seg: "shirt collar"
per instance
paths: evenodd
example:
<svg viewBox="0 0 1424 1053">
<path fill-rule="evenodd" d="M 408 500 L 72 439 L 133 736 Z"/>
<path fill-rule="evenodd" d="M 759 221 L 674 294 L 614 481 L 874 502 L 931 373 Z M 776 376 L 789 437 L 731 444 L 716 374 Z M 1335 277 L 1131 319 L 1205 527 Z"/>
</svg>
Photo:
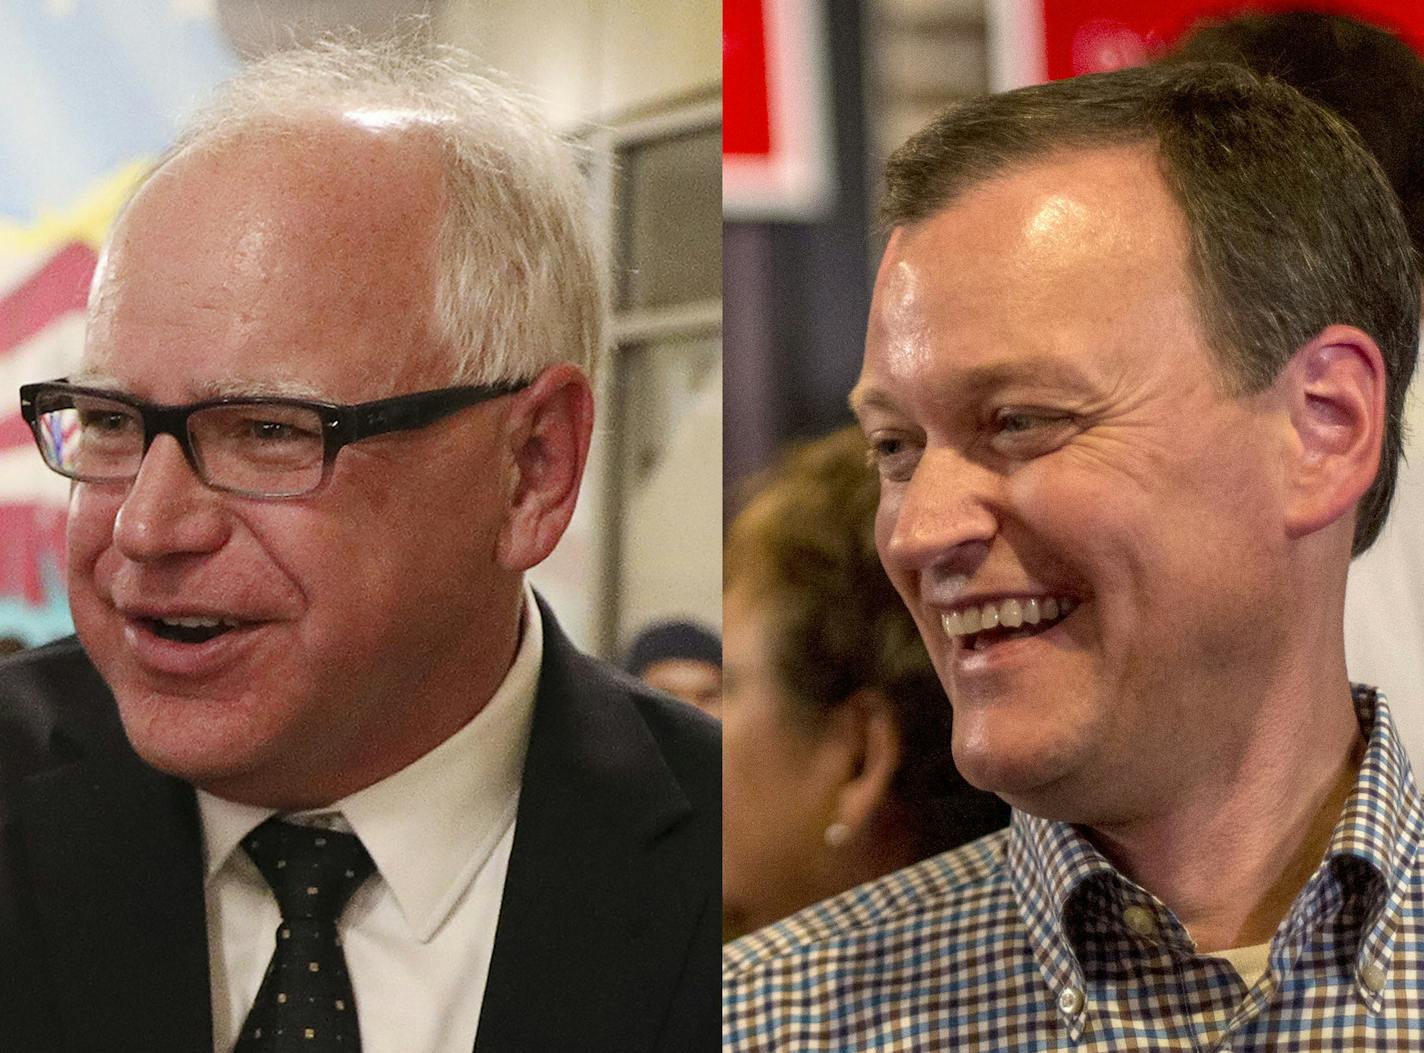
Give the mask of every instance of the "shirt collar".
<svg viewBox="0 0 1424 1053">
<path fill-rule="evenodd" d="M 521 641 L 508 673 L 486 706 L 471 721 L 444 742 L 402 770 L 323 809 L 322 813 L 339 813 L 366 846 L 416 938 L 425 943 L 435 935 L 514 820 L 543 652 L 542 623 L 531 587 L 526 583 Z M 197 790 L 209 884 L 228 863 L 243 837 L 275 812 L 271 809 L 228 801 Z"/>
<path fill-rule="evenodd" d="M 1293 903 L 1274 940 L 1273 957 L 1287 963 L 1299 956 L 1310 942 L 1320 918 L 1339 913 L 1342 903 L 1353 898 L 1358 904 L 1359 939 L 1355 962 L 1359 995 L 1373 1012 L 1382 1008 L 1383 988 L 1393 963 L 1395 937 L 1401 921 L 1424 816 L 1405 749 L 1395 729 L 1384 693 L 1358 685 L 1352 691 L 1360 724 L 1368 743 L 1356 782 L 1331 837 L 1324 860 Z M 1375 973 L 1376 983 L 1366 982 L 1367 973 Z"/>
<path fill-rule="evenodd" d="M 1345 894 L 1365 893 L 1371 901 L 1364 913 L 1358 966 L 1388 969 L 1402 901 L 1419 838 L 1421 806 L 1405 750 L 1394 728 L 1383 692 L 1356 685 L 1351 692 L 1367 747 L 1356 782 L 1337 823 L 1321 865 L 1297 897 L 1273 941 L 1273 956 L 1283 954 L 1282 965 L 1295 957 L 1328 908 Z M 1074 913 L 1085 909 L 1116 919 L 1129 905 L 1146 910 L 1165 934 L 1170 914 L 1157 899 L 1123 876 L 1074 826 L 1014 811 L 1007 857 L 1018 903 L 1043 974 L 1053 990 L 1082 986 L 1084 973 L 1075 938 L 1087 924 Z M 1180 952 L 1193 953 L 1189 941 L 1182 934 Z"/>
<path fill-rule="evenodd" d="M 1414 839 L 1407 835 L 1419 816 L 1420 804 L 1405 749 L 1393 724 L 1385 695 L 1372 687 L 1357 686 L 1352 691 L 1360 725 L 1368 744 L 1355 785 L 1333 833 L 1325 858 L 1359 857 L 1388 884 L 1396 883 L 1413 858 Z"/>
<path fill-rule="evenodd" d="M 1101 853 L 1069 824 L 1050 821 L 1015 809 L 1012 815 L 1007 857 L 1016 897 L 1037 962 L 1051 990 L 1058 992 L 1084 987 L 1083 970 L 1065 925 L 1065 909 L 1075 893 L 1095 882 L 1110 884 L 1118 873 Z"/>
</svg>

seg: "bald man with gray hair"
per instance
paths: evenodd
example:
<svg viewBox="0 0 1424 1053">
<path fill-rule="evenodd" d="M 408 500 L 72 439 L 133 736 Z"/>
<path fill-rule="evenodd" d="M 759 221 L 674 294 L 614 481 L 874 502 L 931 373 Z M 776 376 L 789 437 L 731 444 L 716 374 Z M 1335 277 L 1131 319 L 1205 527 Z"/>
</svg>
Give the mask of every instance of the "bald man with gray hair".
<svg viewBox="0 0 1424 1053">
<path fill-rule="evenodd" d="M 242 72 L 165 154 L 119 215 L 94 275 L 83 360 L 73 376 L 23 385 L 20 404 L 48 467 L 72 480 L 68 533 L 69 592 L 77 636 L 0 664 L 0 1048 L 40 1053 L 191 1051 L 693 1050 L 715 1048 L 716 864 L 719 845 L 719 738 L 713 722 L 578 653 L 524 579 L 568 527 L 586 463 L 593 421 L 592 378 L 605 341 L 605 268 L 574 154 L 515 93 L 464 70 L 460 55 L 326 45 L 276 55 Z"/>
</svg>

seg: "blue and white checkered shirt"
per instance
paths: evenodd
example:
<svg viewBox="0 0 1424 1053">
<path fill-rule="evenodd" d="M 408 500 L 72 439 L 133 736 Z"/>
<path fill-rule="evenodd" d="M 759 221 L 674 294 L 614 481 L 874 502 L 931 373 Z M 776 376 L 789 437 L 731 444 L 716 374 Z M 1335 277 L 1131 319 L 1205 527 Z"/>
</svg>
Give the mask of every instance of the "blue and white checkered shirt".
<svg viewBox="0 0 1424 1053">
<path fill-rule="evenodd" d="M 723 1051 L 861 1051 L 1037 1053 L 1041 1051 L 1424 1051 L 1424 870 L 1417 859 L 1422 821 L 1420 800 L 1382 695 L 1357 687 L 1354 699 L 1369 743 L 1361 769 L 1321 865 L 1300 892 L 1271 942 L 1268 971 L 1249 991 L 1228 961 L 1197 954 L 1187 933 L 1159 901 L 1125 877 L 1071 827 L 1015 812 L 1011 828 L 858 887 L 730 944 L 724 951 Z"/>
</svg>

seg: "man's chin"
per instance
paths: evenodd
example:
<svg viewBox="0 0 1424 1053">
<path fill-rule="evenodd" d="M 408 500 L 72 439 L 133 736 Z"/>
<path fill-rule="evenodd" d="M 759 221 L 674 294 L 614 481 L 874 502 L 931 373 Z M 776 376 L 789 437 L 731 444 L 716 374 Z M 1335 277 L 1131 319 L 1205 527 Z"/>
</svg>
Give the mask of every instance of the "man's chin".
<svg viewBox="0 0 1424 1053">
<path fill-rule="evenodd" d="M 1083 767 L 1073 751 L 1064 749 L 1062 744 L 1012 742 L 1000 744 L 980 739 L 961 742 L 957 727 L 953 751 L 957 767 L 966 780 L 979 789 L 996 794 L 1016 809 L 1051 819 L 1069 818 L 1067 813 L 1074 810 L 1073 797 L 1074 773 Z"/>
<path fill-rule="evenodd" d="M 251 768 L 257 737 L 238 705 L 218 700 L 121 688 L 115 691 L 119 714 L 127 737 L 136 754 L 151 767 L 197 785 L 231 778 Z"/>
</svg>

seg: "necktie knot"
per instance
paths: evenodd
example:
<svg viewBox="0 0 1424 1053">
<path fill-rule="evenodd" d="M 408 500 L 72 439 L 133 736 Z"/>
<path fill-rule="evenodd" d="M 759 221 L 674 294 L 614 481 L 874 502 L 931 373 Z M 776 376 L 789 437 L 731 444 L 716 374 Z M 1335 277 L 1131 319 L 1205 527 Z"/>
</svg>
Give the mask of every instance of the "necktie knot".
<svg viewBox="0 0 1424 1053">
<path fill-rule="evenodd" d="M 284 920 L 311 919 L 335 924 L 351 895 L 374 872 L 375 864 L 359 839 L 353 834 L 307 827 L 283 821 L 273 817 L 254 829 L 243 841 L 244 848 L 273 891 Z"/>
</svg>

